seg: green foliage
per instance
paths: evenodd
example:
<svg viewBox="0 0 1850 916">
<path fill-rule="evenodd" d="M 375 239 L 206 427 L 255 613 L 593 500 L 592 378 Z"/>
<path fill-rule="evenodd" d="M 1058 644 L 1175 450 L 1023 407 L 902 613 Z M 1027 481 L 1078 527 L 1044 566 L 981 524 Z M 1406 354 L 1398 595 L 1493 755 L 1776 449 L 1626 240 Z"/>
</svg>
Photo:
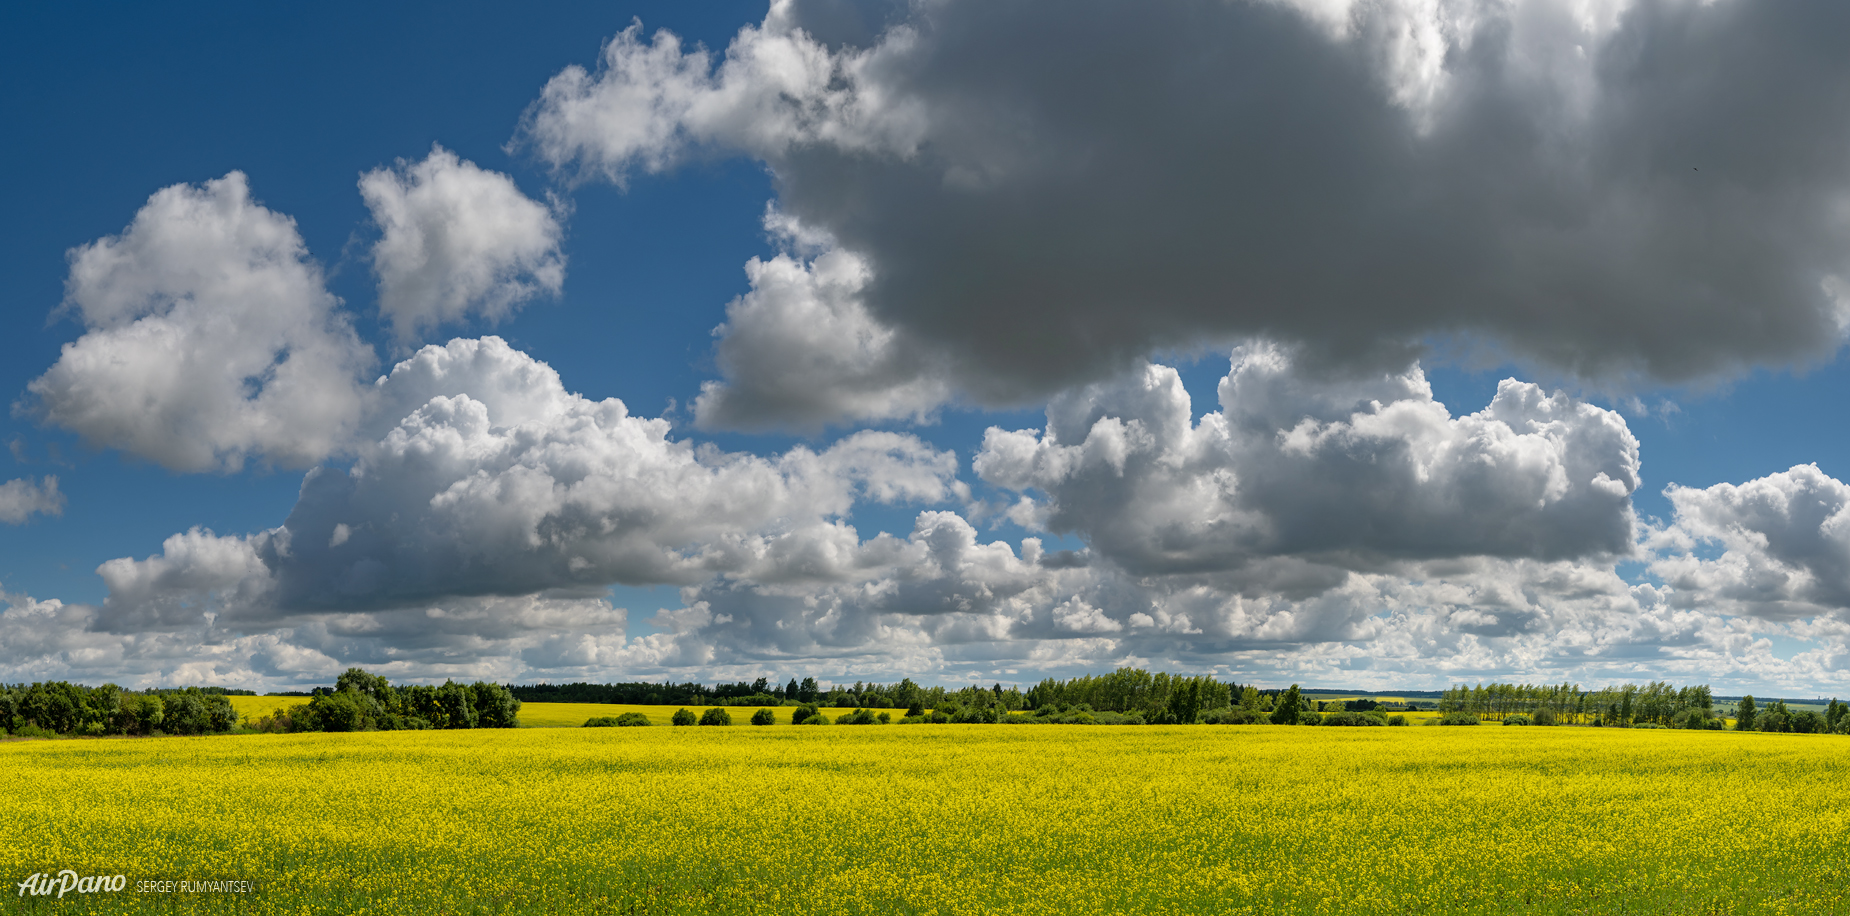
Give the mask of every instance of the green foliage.
<svg viewBox="0 0 1850 916">
<path fill-rule="evenodd" d="M 1395 714 L 1388 717 L 1386 724 L 1389 726 L 1408 726 L 1410 723 L 1406 716 Z"/>
<path fill-rule="evenodd" d="M 1757 726 L 1758 712 L 1755 702 L 1755 698 L 1751 695 L 1745 695 L 1737 704 L 1735 716 L 1736 723 L 1735 728 L 1740 731 L 1747 731 L 1754 730 Z"/>
<path fill-rule="evenodd" d="M 1560 722 L 1560 717 L 1553 708 L 1546 706 L 1536 708 L 1529 716 L 1530 724 L 1538 726 L 1558 726 Z"/>
<path fill-rule="evenodd" d="M 1320 723 L 1311 719 L 1310 724 L 1321 724 L 1325 726 L 1346 726 L 1357 727 L 1382 726 L 1387 724 L 1385 716 L 1379 717 L 1362 712 L 1343 711 L 1332 713 L 1323 717 Z"/>
<path fill-rule="evenodd" d="M 437 689 L 437 700 L 443 716 L 443 727 L 450 729 L 467 729 L 477 727 L 478 718 L 474 703 L 473 691 L 463 685 L 446 680 L 445 684 Z"/>
<path fill-rule="evenodd" d="M 1270 720 L 1273 724 L 1292 725 L 1298 724 L 1302 714 L 1301 705 L 1302 701 L 1299 686 L 1293 683 L 1281 697 L 1271 715 Z"/>
<path fill-rule="evenodd" d="M 1791 731 L 1791 714 L 1783 701 L 1776 699 L 1767 705 L 1759 714 L 1756 719 L 1756 729 L 1762 732 L 1783 733 Z"/>
<path fill-rule="evenodd" d="M 1255 709 L 1239 706 L 1216 710 L 1211 710 L 1202 714 L 1199 721 L 1204 724 L 1217 725 L 1236 725 L 1253 724 L 1265 721 L 1260 713 Z"/>
<path fill-rule="evenodd" d="M 825 714 L 818 711 L 804 719 L 801 724 L 808 726 L 824 726 L 832 724 L 830 720 Z"/>
<path fill-rule="evenodd" d="M 697 724 L 698 718 L 694 713 L 685 708 L 680 708 L 671 716 L 671 724 L 675 726 L 692 726 Z"/>
<path fill-rule="evenodd" d="M 1474 726 L 1480 724 L 1480 720 L 1476 714 L 1462 711 L 1454 711 L 1443 714 L 1436 722 L 1442 726 Z"/>
<path fill-rule="evenodd" d="M 771 709 L 766 708 L 762 708 L 754 712 L 750 720 L 751 724 L 757 726 L 766 726 L 775 724 L 775 715 Z"/>
<path fill-rule="evenodd" d="M 1527 726 L 1531 723 L 1529 716 L 1519 713 L 1509 715 L 1504 718 L 1502 724 L 1506 726 Z"/>
<path fill-rule="evenodd" d="M 588 719 L 583 726 L 587 728 L 606 727 L 617 727 L 617 717 L 593 717 Z"/>
<path fill-rule="evenodd" d="M 710 707 L 700 716 L 698 724 L 704 726 L 729 726 L 733 724 L 730 715 L 724 707 Z"/>
<path fill-rule="evenodd" d="M 517 715 L 522 704 L 507 688 L 491 683 L 479 681 L 470 686 L 472 703 L 477 715 L 477 728 L 512 728 L 518 725 Z"/>
<path fill-rule="evenodd" d="M 877 724 L 879 720 L 871 709 L 861 708 L 855 710 L 851 713 L 840 717 L 836 720 L 836 724 L 851 725 L 868 725 Z"/>
<path fill-rule="evenodd" d="M 639 712 L 628 712 L 618 715 L 615 724 L 619 727 L 642 727 L 651 726 L 652 722 L 647 715 Z"/>
<path fill-rule="evenodd" d="M 792 714 L 792 725 L 799 725 L 803 724 L 810 718 L 819 715 L 818 708 L 812 704 L 806 703 L 797 707 Z"/>
</svg>

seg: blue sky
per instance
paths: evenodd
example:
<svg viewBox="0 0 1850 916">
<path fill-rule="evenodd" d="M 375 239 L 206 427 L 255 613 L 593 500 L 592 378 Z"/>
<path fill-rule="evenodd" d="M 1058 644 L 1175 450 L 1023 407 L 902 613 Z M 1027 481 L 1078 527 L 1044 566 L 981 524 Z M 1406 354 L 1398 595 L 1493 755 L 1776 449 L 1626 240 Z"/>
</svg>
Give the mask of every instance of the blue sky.
<svg viewBox="0 0 1850 916">
<path fill-rule="evenodd" d="M 1024 11 L 792 4 L 485 5 L 8 9 L 0 38 L 7 145 L 0 385 L 10 392 L 0 459 L 0 675 L 282 687 L 323 682 L 351 663 L 413 681 L 465 675 L 517 680 L 780 677 L 1015 681 L 1139 664 L 1271 682 L 1424 687 L 1486 677 L 1595 683 L 1663 677 L 1787 695 L 1835 692 L 1850 674 L 1850 490 L 1844 487 L 1844 297 L 1850 77 L 1807 14 L 1676 3 L 1597 16 L 1540 0 L 1473 34 L 1416 4 L 1162 6 L 1127 24 L 1088 7 L 1049 33 Z M 293 399 L 259 397 L 269 370 L 323 347 Z M 402 442 L 443 428 L 470 440 L 440 472 Z M 484 430 L 418 409 L 434 394 L 487 405 Z M 1784 63 L 1705 93 L 1725 57 Z M 213 392 L 212 362 L 254 358 L 246 388 Z M 263 283 L 210 294 L 196 277 L 248 270 Z M 423 348 L 429 379 L 372 383 Z M 549 406 L 506 406 L 485 392 L 517 384 Z M 226 218 L 220 248 L 175 227 Z M 169 389 L 123 383 L 183 362 Z M 71 357 L 79 340 L 136 373 Z M 204 265 L 180 280 L 147 279 L 175 262 Z M 133 331 L 163 323 L 177 336 L 149 345 Z M 310 493 L 304 473 L 359 484 Z"/>
</svg>

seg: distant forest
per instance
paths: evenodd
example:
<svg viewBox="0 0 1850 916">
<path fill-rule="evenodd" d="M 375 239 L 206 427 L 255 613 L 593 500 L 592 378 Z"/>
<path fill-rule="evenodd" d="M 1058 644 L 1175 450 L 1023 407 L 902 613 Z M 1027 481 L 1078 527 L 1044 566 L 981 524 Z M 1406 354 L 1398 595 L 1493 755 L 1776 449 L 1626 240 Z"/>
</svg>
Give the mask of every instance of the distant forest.
<svg viewBox="0 0 1850 916">
<path fill-rule="evenodd" d="M 460 684 L 398 685 L 357 668 L 308 693 L 308 702 L 242 723 L 228 698 L 253 692 L 216 687 L 129 690 L 110 683 L 95 688 L 61 681 L 0 686 L 0 726 L 15 736 L 191 735 L 230 732 L 356 731 L 517 727 L 522 702 L 714 707 L 708 716 L 677 715 L 676 723 L 728 724 L 723 706 L 797 706 L 792 723 L 830 724 L 821 707 L 856 710 L 832 721 L 849 724 L 944 722 L 1058 724 L 1260 724 L 1354 726 L 1414 724 L 1405 702 L 1410 692 L 1318 701 L 1295 685 L 1280 691 L 1198 676 L 1124 668 L 1103 675 L 1043 680 L 1031 687 L 924 687 L 907 678 L 892 684 L 860 682 L 823 687 L 811 676 L 776 685 L 767 679 L 709 686 L 693 682 L 541 685 Z M 1720 729 L 1797 733 L 1850 733 L 1850 705 L 1833 700 L 1821 711 L 1789 707 L 1785 700 L 1719 702 L 1707 685 L 1680 687 L 1656 682 L 1584 689 L 1578 685 L 1483 684 L 1454 687 L 1419 705 L 1441 713 L 1424 724 L 1580 725 L 1598 727 Z M 773 722 L 768 712 L 753 724 Z"/>
<path fill-rule="evenodd" d="M 861 682 L 822 687 L 814 677 L 792 678 L 782 685 L 766 679 L 709 686 L 698 683 L 653 683 L 508 685 L 506 689 L 522 702 L 716 706 L 816 705 L 821 707 L 887 709 L 934 709 L 996 706 L 1007 712 L 1048 706 L 1085 706 L 1094 712 L 1155 714 L 1168 707 L 1173 694 L 1186 688 L 1196 691 L 1203 709 L 1228 708 L 1249 690 L 1255 698 L 1281 696 L 1286 690 L 1256 688 L 1214 679 L 1124 668 L 1102 676 L 1083 676 L 1064 681 L 1048 678 L 1024 692 L 1017 687 L 971 685 L 964 688 L 923 687 L 908 678 L 892 684 Z"/>
</svg>

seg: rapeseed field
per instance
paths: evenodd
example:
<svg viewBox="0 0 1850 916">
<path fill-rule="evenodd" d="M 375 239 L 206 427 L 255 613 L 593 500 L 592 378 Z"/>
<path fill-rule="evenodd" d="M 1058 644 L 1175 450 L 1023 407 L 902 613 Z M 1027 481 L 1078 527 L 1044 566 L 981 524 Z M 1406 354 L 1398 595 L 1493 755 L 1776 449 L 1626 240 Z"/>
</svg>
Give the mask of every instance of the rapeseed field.
<svg viewBox="0 0 1850 916">
<path fill-rule="evenodd" d="M 669 725 L 673 714 L 680 706 L 577 703 L 524 703 L 519 714 L 520 726 L 532 728 L 582 727 L 587 719 L 598 717 L 613 717 L 629 712 L 639 712 L 648 716 L 655 725 Z M 272 715 L 289 707 L 309 702 L 307 697 L 233 696 L 228 698 L 245 724 L 249 724 L 264 716 Z M 736 724 L 746 724 L 759 707 L 726 707 Z M 795 706 L 770 707 L 778 724 L 790 724 Z M 828 709 L 824 712 L 832 719 L 849 710 Z M 708 707 L 692 705 L 685 707 L 696 713 L 704 712 Z M 896 717 L 904 715 L 905 710 L 881 710 L 892 713 Z"/>
<path fill-rule="evenodd" d="M 0 862 L 7 912 L 315 913 L 1058 914 L 1836 913 L 1850 911 L 1850 737 L 1551 728 L 1374 728 L 890 725 L 866 727 L 544 729 L 7 742 L 0 751 L 7 806 L 0 824 Z M 12 883 L 65 869 L 80 875 L 127 875 L 127 891 L 18 897 Z M 251 893 L 135 892 L 142 880 L 254 880 Z"/>
</svg>

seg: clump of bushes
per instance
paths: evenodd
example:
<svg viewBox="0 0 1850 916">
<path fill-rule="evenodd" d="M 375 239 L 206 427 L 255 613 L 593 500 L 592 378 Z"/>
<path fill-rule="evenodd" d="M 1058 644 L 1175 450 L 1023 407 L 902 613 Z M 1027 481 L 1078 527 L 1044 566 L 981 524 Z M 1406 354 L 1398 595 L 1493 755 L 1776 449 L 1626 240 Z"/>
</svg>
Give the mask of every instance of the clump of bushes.
<svg viewBox="0 0 1850 916">
<path fill-rule="evenodd" d="M 1446 713 L 1435 721 L 1442 726 L 1475 726 L 1481 724 L 1477 714 L 1463 711 L 1454 711 Z"/>
<path fill-rule="evenodd" d="M 1388 723 L 1385 714 L 1377 715 L 1372 712 L 1343 711 L 1333 713 L 1324 717 L 1321 724 L 1325 726 L 1342 726 L 1359 727 L 1384 726 Z"/>
<path fill-rule="evenodd" d="M 1409 721 L 1406 716 L 1397 714 L 1388 717 L 1386 724 L 1389 726 L 1409 726 Z"/>
<path fill-rule="evenodd" d="M 759 708 L 752 716 L 749 723 L 756 726 L 766 726 L 775 724 L 775 714 L 770 708 Z"/>
<path fill-rule="evenodd" d="M 1199 720 L 1202 724 L 1219 725 L 1233 725 L 1258 724 L 1263 721 L 1262 714 L 1257 711 L 1243 707 L 1234 706 L 1210 711 L 1203 714 Z"/>
<path fill-rule="evenodd" d="M 698 717 L 692 712 L 685 708 L 680 708 L 675 712 L 671 718 L 671 724 L 675 726 L 694 726 L 698 721 Z"/>
<path fill-rule="evenodd" d="M 240 721 L 223 688 L 156 689 L 138 693 L 113 684 L 91 687 L 60 681 L 0 686 L 0 730 L 26 737 L 125 735 L 198 735 L 232 731 Z"/>
<path fill-rule="evenodd" d="M 595 717 L 587 720 L 584 727 L 625 727 L 648 726 L 653 724 L 646 714 L 635 712 L 627 712 L 614 717 Z"/>
<path fill-rule="evenodd" d="M 792 725 L 799 725 L 804 724 L 810 719 L 821 715 L 818 707 L 814 704 L 801 704 L 792 712 Z"/>
<path fill-rule="evenodd" d="M 1505 726 L 1527 726 L 1531 724 L 1529 716 L 1519 713 L 1507 715 L 1501 723 Z"/>
<path fill-rule="evenodd" d="M 338 678 L 334 689 L 314 695 L 308 703 L 294 706 L 258 721 L 258 730 L 297 732 L 313 731 L 336 732 L 432 729 L 517 728 L 520 703 L 506 687 L 481 681 L 468 685 L 447 681 L 442 686 L 414 685 L 394 687 L 385 678 L 354 667 Z"/>
<path fill-rule="evenodd" d="M 704 726 L 732 726 L 732 720 L 730 715 L 724 707 L 710 707 L 700 717 L 698 724 Z"/>
</svg>

